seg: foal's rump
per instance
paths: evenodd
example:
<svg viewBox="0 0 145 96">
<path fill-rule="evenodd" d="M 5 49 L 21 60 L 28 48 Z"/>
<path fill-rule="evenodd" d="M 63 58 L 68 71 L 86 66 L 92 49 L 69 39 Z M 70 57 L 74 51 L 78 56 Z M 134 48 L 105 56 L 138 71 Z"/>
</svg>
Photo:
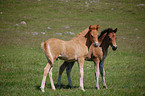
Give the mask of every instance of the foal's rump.
<svg viewBox="0 0 145 96">
<path fill-rule="evenodd" d="M 61 51 L 63 51 L 63 46 L 64 48 L 63 44 L 64 46 L 64 41 L 59 39 L 53 38 L 52 39 L 48 39 L 48 40 L 42 43 L 41 42 L 41 46 L 47 58 L 50 62 L 51 63 L 53 64 L 56 58 L 60 55 Z"/>
<path fill-rule="evenodd" d="M 64 41 L 59 39 L 54 38 L 47 40 L 48 41 L 42 43 L 41 45 L 44 52 L 48 60 L 53 64 L 54 61 L 59 57 L 61 59 L 68 61 L 73 61 L 78 60 L 76 59 L 82 56 L 87 55 L 88 51 L 88 49 L 85 45 L 81 44 L 78 42 L 72 40 L 68 41 Z"/>
</svg>

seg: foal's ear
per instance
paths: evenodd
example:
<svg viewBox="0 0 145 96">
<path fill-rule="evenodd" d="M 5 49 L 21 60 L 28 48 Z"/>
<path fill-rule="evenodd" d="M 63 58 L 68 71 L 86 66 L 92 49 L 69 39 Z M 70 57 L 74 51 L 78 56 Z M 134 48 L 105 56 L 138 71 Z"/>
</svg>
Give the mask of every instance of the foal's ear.
<svg viewBox="0 0 145 96">
<path fill-rule="evenodd" d="M 117 31 L 117 27 L 114 31 L 115 34 Z"/>
<path fill-rule="evenodd" d="M 96 28 L 97 31 L 99 29 L 99 25 L 97 25 Z"/>
<path fill-rule="evenodd" d="M 91 29 L 92 24 L 91 26 L 90 24 L 89 29 Z"/>
</svg>

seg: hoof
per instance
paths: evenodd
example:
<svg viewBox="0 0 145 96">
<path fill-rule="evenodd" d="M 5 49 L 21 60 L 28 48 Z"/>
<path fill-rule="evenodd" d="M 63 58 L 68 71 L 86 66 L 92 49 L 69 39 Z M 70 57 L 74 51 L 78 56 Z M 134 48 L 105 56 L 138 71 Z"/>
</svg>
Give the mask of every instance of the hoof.
<svg viewBox="0 0 145 96">
<path fill-rule="evenodd" d="M 103 88 L 108 89 L 107 86 L 103 86 Z"/>
<path fill-rule="evenodd" d="M 98 90 L 100 90 L 100 88 L 98 87 L 95 88 Z"/>
<path fill-rule="evenodd" d="M 71 85 L 67 85 L 67 88 L 73 89 L 74 87 Z"/>
<path fill-rule="evenodd" d="M 84 92 L 85 92 L 85 89 L 80 89 Z"/>
<path fill-rule="evenodd" d="M 85 89 L 80 87 L 79 87 L 84 93 L 85 91 Z"/>
<path fill-rule="evenodd" d="M 60 89 L 60 85 L 56 85 L 56 88 L 59 89 Z"/>
<path fill-rule="evenodd" d="M 40 87 L 41 90 L 44 94 L 45 91 L 43 90 L 45 89 Z"/>
<path fill-rule="evenodd" d="M 52 90 L 57 90 L 54 88 L 52 88 Z"/>
</svg>

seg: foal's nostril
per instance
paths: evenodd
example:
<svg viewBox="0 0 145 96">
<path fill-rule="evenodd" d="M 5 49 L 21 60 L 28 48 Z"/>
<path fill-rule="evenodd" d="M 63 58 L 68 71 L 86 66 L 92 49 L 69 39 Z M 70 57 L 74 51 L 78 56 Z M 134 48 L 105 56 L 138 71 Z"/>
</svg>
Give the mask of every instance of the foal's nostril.
<svg viewBox="0 0 145 96">
<path fill-rule="evenodd" d="M 97 43 L 97 48 L 99 45 L 99 43 Z"/>
<path fill-rule="evenodd" d="M 117 46 L 112 46 L 112 50 L 115 51 L 117 48 Z"/>
<path fill-rule="evenodd" d="M 99 43 L 94 42 L 94 46 L 97 47 L 99 46 Z"/>
</svg>

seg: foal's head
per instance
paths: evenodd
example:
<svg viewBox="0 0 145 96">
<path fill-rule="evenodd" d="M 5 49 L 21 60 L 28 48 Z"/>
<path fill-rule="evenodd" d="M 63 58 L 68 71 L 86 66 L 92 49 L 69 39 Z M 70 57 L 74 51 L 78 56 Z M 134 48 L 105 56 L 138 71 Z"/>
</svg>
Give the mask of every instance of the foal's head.
<svg viewBox="0 0 145 96">
<path fill-rule="evenodd" d="M 89 27 L 90 37 L 91 41 L 92 41 L 94 46 L 97 47 L 99 46 L 98 37 L 98 33 L 99 25 L 90 25 Z"/>
<path fill-rule="evenodd" d="M 117 48 L 116 41 L 116 36 L 117 28 L 114 30 L 109 29 L 112 31 L 108 32 L 107 38 L 105 38 L 109 41 L 109 45 L 111 45 L 113 51 L 114 49 L 114 52 Z"/>
<path fill-rule="evenodd" d="M 117 27 L 114 31 L 112 28 L 107 28 L 109 29 L 105 29 L 105 30 L 101 32 L 100 36 L 97 38 L 102 39 L 104 40 L 101 42 L 104 42 L 104 44 L 109 45 L 111 45 L 113 51 L 114 49 L 114 52 L 117 48 L 116 41 L 116 37 Z"/>
</svg>

